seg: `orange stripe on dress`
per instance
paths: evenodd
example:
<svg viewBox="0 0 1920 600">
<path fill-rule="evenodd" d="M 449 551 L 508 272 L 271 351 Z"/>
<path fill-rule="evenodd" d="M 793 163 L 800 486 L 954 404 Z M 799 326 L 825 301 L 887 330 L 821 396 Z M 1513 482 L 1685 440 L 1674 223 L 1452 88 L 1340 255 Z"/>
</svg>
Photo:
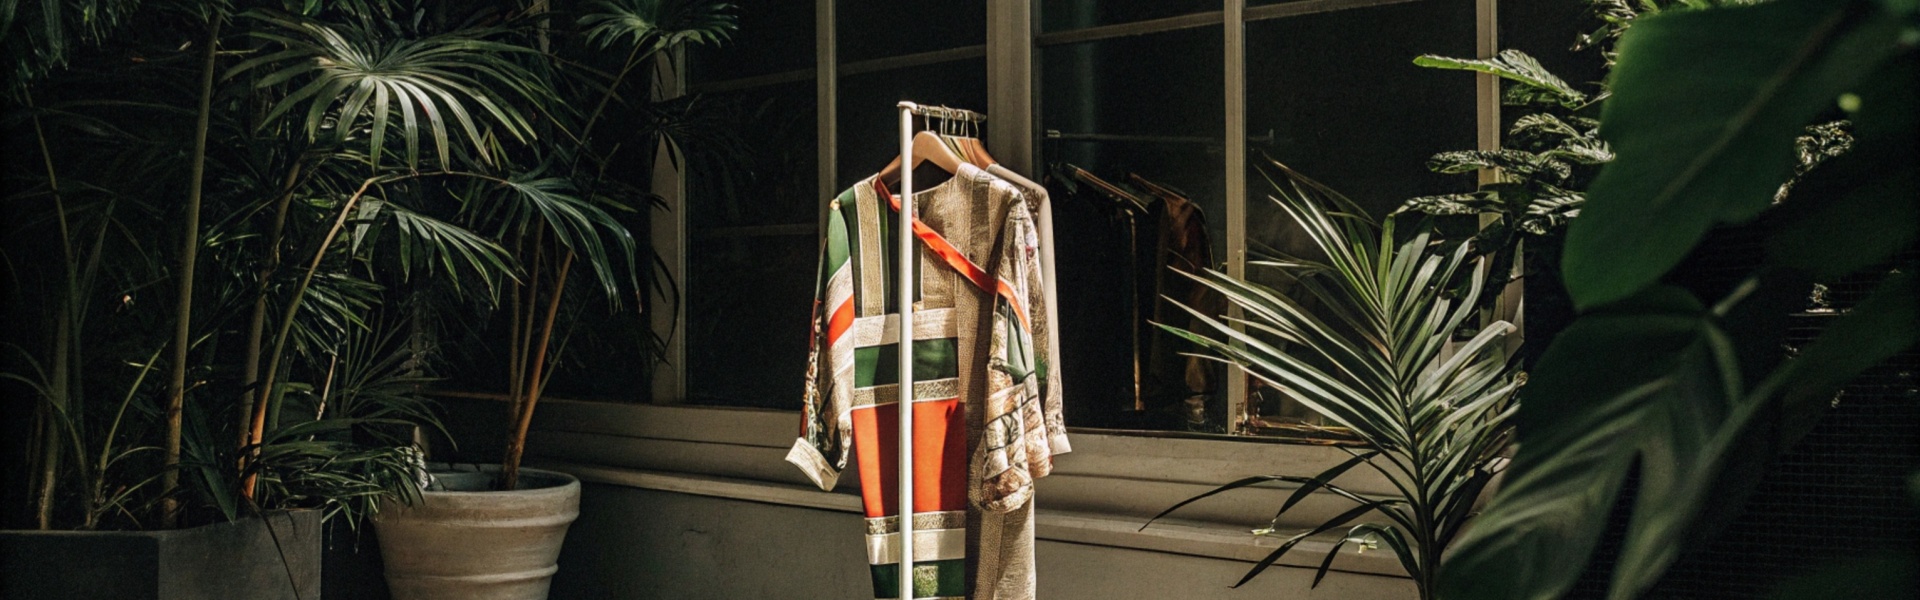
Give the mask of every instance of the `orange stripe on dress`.
<svg viewBox="0 0 1920 600">
<path fill-rule="evenodd" d="M 855 319 L 853 301 L 849 298 L 843 302 L 834 310 L 829 319 L 828 328 L 828 344 L 833 345 L 851 328 Z"/>
<path fill-rule="evenodd" d="M 982 268 L 968 258 L 940 234 L 916 217 L 911 224 L 916 235 L 935 254 L 983 291 L 997 295 L 1010 304 L 1024 331 L 1032 331 L 1024 307 L 1008 282 L 991 276 Z M 875 191 L 889 202 L 896 211 L 902 210 L 901 204 L 880 179 L 874 178 L 873 183 Z"/>
</svg>

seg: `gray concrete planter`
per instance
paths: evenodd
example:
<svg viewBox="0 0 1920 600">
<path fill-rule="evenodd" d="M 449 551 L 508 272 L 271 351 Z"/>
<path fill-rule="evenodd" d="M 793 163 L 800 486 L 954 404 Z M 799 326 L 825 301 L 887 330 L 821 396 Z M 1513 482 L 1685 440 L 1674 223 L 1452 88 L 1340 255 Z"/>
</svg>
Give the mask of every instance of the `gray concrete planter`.
<svg viewBox="0 0 1920 600">
<path fill-rule="evenodd" d="M 411 507 L 397 504 L 383 508 L 374 520 L 389 586 L 394 600 L 538 600 L 546 598 L 566 530 L 579 514 L 580 482 L 568 474 L 523 468 L 520 475 L 521 489 L 509 492 L 489 490 L 494 473 L 434 473 L 437 489 L 423 492 L 421 502 Z"/>
<path fill-rule="evenodd" d="M 242 598 L 270 600 L 315 600 L 320 597 L 322 529 L 318 510 L 274 511 L 264 516 L 182 530 L 138 532 L 84 531 L 0 531 L 0 598 L 19 600 L 110 598 L 132 600 L 184 600 L 210 598 Z"/>
</svg>

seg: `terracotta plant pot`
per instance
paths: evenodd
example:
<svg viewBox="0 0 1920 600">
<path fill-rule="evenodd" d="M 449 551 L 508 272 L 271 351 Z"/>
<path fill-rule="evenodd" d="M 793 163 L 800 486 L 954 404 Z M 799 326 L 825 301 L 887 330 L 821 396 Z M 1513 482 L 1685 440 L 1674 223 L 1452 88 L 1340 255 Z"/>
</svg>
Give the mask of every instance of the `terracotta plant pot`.
<svg viewBox="0 0 1920 600">
<path fill-rule="evenodd" d="M 498 468 L 486 471 L 434 473 L 435 488 L 423 492 L 421 501 L 412 507 L 397 503 L 383 508 L 374 520 L 387 580 L 394 600 L 538 600 L 546 598 L 566 531 L 579 514 L 580 484 L 576 478 L 562 473 L 522 468 L 518 491 L 496 491 L 491 489 Z"/>
</svg>

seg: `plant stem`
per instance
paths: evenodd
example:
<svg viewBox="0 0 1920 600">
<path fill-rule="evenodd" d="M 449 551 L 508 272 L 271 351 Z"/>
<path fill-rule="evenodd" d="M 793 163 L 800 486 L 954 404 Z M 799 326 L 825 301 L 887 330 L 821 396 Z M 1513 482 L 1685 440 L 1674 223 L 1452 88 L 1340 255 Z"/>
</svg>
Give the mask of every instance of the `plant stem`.
<svg viewBox="0 0 1920 600">
<path fill-rule="evenodd" d="M 555 321 L 563 296 L 570 270 L 576 255 L 569 250 L 562 261 L 556 276 L 551 298 L 541 329 L 540 339 L 531 356 L 533 363 L 527 386 L 527 393 L 523 402 L 519 403 L 513 430 L 502 466 L 502 487 L 506 490 L 516 489 L 519 468 L 532 415 L 543 390 L 545 381 L 543 374 Z"/>
<path fill-rule="evenodd" d="M 363 196 L 375 185 L 433 176 L 456 176 L 473 178 L 510 186 L 509 180 L 482 174 L 457 171 L 435 171 L 371 177 L 365 180 L 343 205 L 334 223 L 320 242 L 300 281 L 289 298 L 276 331 L 273 349 L 266 359 L 266 372 L 257 387 L 247 428 L 248 436 L 245 441 L 246 455 L 257 455 L 264 436 L 266 420 L 290 331 L 312 281 L 326 254 Z M 241 494 L 250 501 L 253 497 L 258 474 L 246 473 L 241 486 Z"/>
<path fill-rule="evenodd" d="M 181 432 L 191 328 L 191 319 L 195 268 L 199 243 L 199 222 L 204 182 L 207 137 L 209 128 L 217 50 L 222 19 L 217 11 L 209 16 L 210 24 L 205 46 L 187 202 L 175 320 L 174 350 L 169 385 L 165 432 L 165 467 L 162 485 L 162 527 L 171 529 L 177 525 L 179 502 L 176 497 L 181 446 Z"/>
<path fill-rule="evenodd" d="M 71 400 L 72 367 L 77 333 L 74 323 L 75 304 L 79 301 L 79 287 L 69 222 L 62 192 L 38 111 L 34 110 L 31 120 L 42 157 L 54 205 L 65 274 L 65 293 L 57 300 L 52 372 L 47 400 L 60 410 L 41 410 L 37 413 L 47 434 L 39 439 L 43 444 L 38 488 L 35 503 L 35 526 L 43 530 L 51 528 L 51 513 L 58 485 L 60 430 L 51 420 L 62 413 L 73 419 L 77 408 Z M 27 94 L 25 102 L 29 109 L 35 108 L 31 94 Z"/>
<path fill-rule="evenodd" d="M 288 301 L 274 339 L 274 348 L 268 359 L 266 373 L 259 383 L 251 409 L 245 446 L 247 458 L 256 457 L 259 453 L 258 445 L 262 442 L 269 403 L 272 398 L 288 337 L 306 291 L 330 247 L 364 194 L 375 184 L 383 182 L 381 177 L 372 177 L 365 180 L 343 205 L 334 223 L 320 243 L 309 265 Z M 254 496 L 258 474 L 243 468 L 244 476 L 240 493 L 250 501 Z M 410 175 L 386 179 L 390 181 L 419 176 Z"/>
<path fill-rule="evenodd" d="M 268 294 L 272 275 L 276 272 L 281 260 L 281 248 L 290 201 L 299 183 L 304 164 L 296 160 L 283 182 L 282 193 L 276 202 L 272 231 L 268 239 L 268 259 L 256 275 L 259 281 L 249 326 L 249 332 L 243 363 L 243 399 L 240 414 L 240 442 L 243 447 L 248 443 L 251 419 L 250 400 L 259 382 L 259 363 L 268 308 Z"/>
<path fill-rule="evenodd" d="M 622 69 L 609 84 L 604 94 L 583 126 L 574 156 L 569 167 L 569 175 L 577 171 L 580 157 L 590 150 L 589 144 L 592 136 L 594 126 L 625 77 L 637 66 L 640 51 L 643 45 L 637 44 L 625 59 Z"/>
</svg>

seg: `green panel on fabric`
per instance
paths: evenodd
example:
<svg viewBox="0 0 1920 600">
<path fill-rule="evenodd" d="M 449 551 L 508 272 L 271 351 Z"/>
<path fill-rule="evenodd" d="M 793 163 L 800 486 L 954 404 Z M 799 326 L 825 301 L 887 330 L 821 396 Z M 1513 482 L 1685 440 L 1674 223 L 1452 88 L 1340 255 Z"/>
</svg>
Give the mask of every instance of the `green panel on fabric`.
<svg viewBox="0 0 1920 600">
<path fill-rule="evenodd" d="M 964 558 L 938 561 L 916 562 L 914 566 L 914 594 L 918 598 L 939 597 L 964 597 L 966 593 L 965 563 Z M 899 568 L 898 563 L 870 566 L 877 599 L 898 598 L 899 584 L 898 578 Z"/>
<path fill-rule="evenodd" d="M 1023 382 L 1034 373 L 1034 353 L 1029 344 L 1030 338 L 1017 334 L 1021 328 L 1019 317 L 1015 315 L 1011 306 L 1003 302 L 996 309 L 1008 329 L 1012 330 L 1006 335 L 1005 362 L 1006 369 L 1014 382 Z"/>
<path fill-rule="evenodd" d="M 915 355 L 913 376 L 917 382 L 958 377 L 957 341 L 954 337 L 924 340 L 916 340 L 914 346 Z M 855 384 L 857 388 L 898 383 L 898 352 L 895 344 L 855 348 Z"/>
<path fill-rule="evenodd" d="M 841 194 L 836 201 L 840 203 L 841 211 L 829 211 L 828 242 L 826 248 L 827 268 L 834 268 L 847 262 L 851 251 L 851 240 L 857 240 L 857 220 L 848 218 L 848 214 L 852 211 L 852 204 L 855 200 L 853 194 L 851 190 Z M 853 281 L 857 281 L 858 270 L 852 273 Z"/>
<path fill-rule="evenodd" d="M 861 292 L 860 285 L 863 269 L 859 255 L 858 243 L 861 238 L 861 224 L 858 217 L 857 198 L 854 188 L 849 188 L 841 193 L 835 200 L 838 205 L 837 211 L 829 211 L 829 223 L 833 224 L 836 217 L 845 228 L 846 257 L 851 261 L 854 301 L 858 311 Z M 829 261 L 829 265 L 836 264 Z"/>
<path fill-rule="evenodd" d="M 880 203 L 883 209 L 879 222 L 881 235 L 883 263 L 887 269 L 886 280 L 884 310 L 891 314 L 899 310 L 895 292 L 897 287 L 897 264 L 894 259 L 899 241 L 894 236 L 893 228 L 899 217 L 899 211 L 893 209 L 882 199 Z M 913 288 L 915 302 L 923 299 L 923 264 L 922 255 L 925 251 L 922 242 L 916 239 L 912 249 L 915 260 L 912 264 Z"/>
</svg>

